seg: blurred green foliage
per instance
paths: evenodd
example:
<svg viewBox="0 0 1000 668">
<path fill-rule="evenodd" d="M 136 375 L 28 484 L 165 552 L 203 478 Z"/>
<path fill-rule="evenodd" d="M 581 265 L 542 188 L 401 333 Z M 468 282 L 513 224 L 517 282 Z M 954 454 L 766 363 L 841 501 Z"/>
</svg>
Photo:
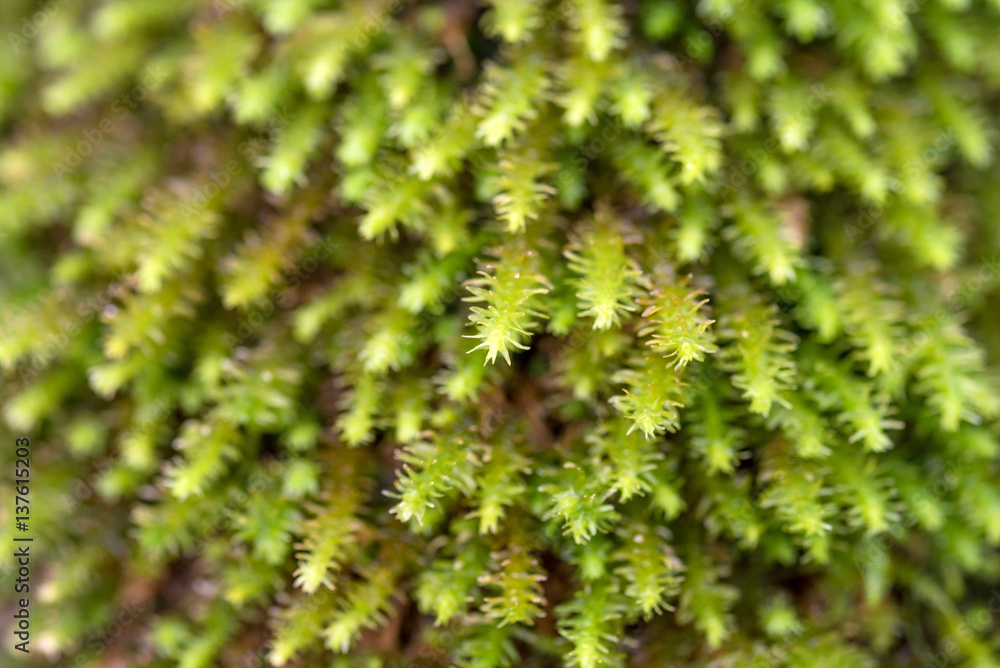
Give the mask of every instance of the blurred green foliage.
<svg viewBox="0 0 1000 668">
<path fill-rule="evenodd" d="M 1000 178 L 993 159 L 1000 102 L 1000 3 L 995 0 L 540 1 L 302 0 L 5 0 L 0 7 L 0 352 L 3 443 L 32 438 L 32 655 L 41 664 L 84 666 L 636 666 L 1000 666 L 1000 477 L 997 370 L 1000 354 Z M 5 513 L 0 540 L 9 545 L 15 528 Z M 14 491 L 3 475 L 4 509 Z"/>
</svg>

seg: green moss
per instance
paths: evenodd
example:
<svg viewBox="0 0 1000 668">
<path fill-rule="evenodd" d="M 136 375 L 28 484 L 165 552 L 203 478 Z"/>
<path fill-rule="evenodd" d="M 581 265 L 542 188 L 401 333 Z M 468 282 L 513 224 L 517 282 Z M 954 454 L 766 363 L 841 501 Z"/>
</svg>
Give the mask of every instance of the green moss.
<svg viewBox="0 0 1000 668">
<path fill-rule="evenodd" d="M 31 437 L 32 656 L 55 665 L 208 666 L 723 666 L 999 666 L 1000 538 L 1000 317 L 1000 182 L 993 158 L 1000 102 L 1000 3 L 988 0 L 549 1 L 185 0 L 4 1 L 0 7 L 0 287 L 1 439 L 13 466 L 14 438 Z M 19 660 L 8 633 L 5 662 Z"/>
</svg>

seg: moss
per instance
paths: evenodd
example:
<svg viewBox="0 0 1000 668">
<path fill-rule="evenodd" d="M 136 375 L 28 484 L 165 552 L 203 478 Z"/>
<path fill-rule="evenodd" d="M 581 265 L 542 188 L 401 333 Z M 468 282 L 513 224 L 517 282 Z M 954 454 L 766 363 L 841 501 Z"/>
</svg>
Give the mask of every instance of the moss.
<svg viewBox="0 0 1000 668">
<path fill-rule="evenodd" d="M 0 351 L 3 442 L 31 438 L 32 649 L 55 665 L 244 666 L 813 666 L 997 665 L 1000 520 L 998 421 L 1000 186 L 993 158 L 1000 101 L 1000 5 L 995 2 L 872 0 L 551 1 L 95 0 L 74 3 L 4 0 L 0 12 L 6 51 L 0 62 Z"/>
</svg>

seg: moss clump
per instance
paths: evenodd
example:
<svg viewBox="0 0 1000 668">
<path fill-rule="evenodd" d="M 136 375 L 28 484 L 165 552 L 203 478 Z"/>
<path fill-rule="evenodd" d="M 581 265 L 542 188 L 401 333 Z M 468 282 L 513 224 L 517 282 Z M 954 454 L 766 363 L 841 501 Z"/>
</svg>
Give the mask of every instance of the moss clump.
<svg viewBox="0 0 1000 668">
<path fill-rule="evenodd" d="M 0 14 L 7 50 L 0 62 L 0 352 L 3 443 L 32 438 L 33 655 L 74 666 L 436 666 L 858 666 L 999 665 L 1000 495 L 997 364 L 1000 360 L 1000 179 L 993 158 L 1000 101 L 1000 4 L 994 1 L 770 0 L 761 3 L 580 0 L 401 1 L 327 0 L 91 0 L 69 3 L 4 0 Z"/>
</svg>

